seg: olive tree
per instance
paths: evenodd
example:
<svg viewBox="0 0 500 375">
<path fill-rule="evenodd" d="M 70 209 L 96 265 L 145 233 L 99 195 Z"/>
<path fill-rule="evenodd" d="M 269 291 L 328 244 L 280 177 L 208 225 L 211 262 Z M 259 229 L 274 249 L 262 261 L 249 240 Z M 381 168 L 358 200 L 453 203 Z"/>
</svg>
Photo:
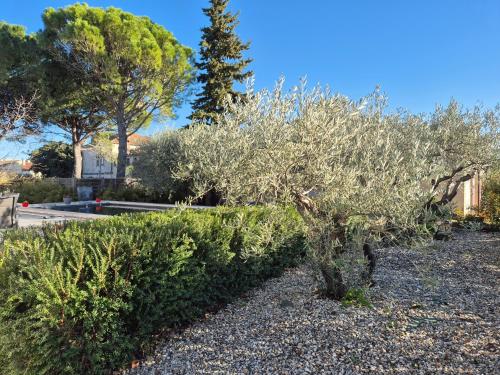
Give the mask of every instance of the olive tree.
<svg viewBox="0 0 500 375">
<path fill-rule="evenodd" d="M 143 185 L 152 191 L 163 196 L 171 201 L 184 200 L 190 193 L 190 188 L 188 183 L 181 181 L 174 176 L 173 173 L 178 165 L 186 161 L 182 159 L 184 153 L 183 149 L 184 147 L 182 135 L 182 131 L 168 130 L 154 136 L 150 141 L 142 145 L 140 149 L 135 152 L 136 159 L 133 166 L 132 172 L 132 176 L 139 179 Z"/>
<path fill-rule="evenodd" d="M 462 183 L 471 179 L 477 173 L 486 170 L 500 160 L 500 105 L 492 110 L 482 110 L 479 106 L 470 110 L 464 109 L 455 101 L 451 101 L 447 107 L 438 106 L 429 119 L 429 131 L 426 135 L 430 138 L 432 147 L 428 157 L 429 163 L 434 163 L 440 165 L 439 172 L 431 180 L 431 198 L 426 204 L 436 209 L 451 202 L 457 194 Z"/>
<path fill-rule="evenodd" d="M 324 280 L 328 296 L 338 299 L 342 298 L 350 287 L 369 282 L 375 261 L 370 245 L 381 239 L 403 240 L 419 235 L 425 218 L 424 206 L 430 195 L 422 186 L 422 182 L 436 171 L 426 158 L 433 145 L 423 136 L 428 129 L 424 121 L 419 117 L 401 113 L 389 116 L 382 116 L 384 100 L 377 92 L 359 102 L 318 87 L 309 92 L 303 84 L 287 93 L 283 91 L 283 80 L 271 91 L 254 92 L 251 87 L 242 101 L 227 102 L 227 110 L 218 117 L 215 124 L 193 127 L 181 132 L 184 154 L 176 173 L 177 177 L 190 180 L 195 191 L 200 195 L 213 189 L 223 196 L 228 204 L 293 204 L 302 215 L 307 225 L 311 259 Z"/>
</svg>

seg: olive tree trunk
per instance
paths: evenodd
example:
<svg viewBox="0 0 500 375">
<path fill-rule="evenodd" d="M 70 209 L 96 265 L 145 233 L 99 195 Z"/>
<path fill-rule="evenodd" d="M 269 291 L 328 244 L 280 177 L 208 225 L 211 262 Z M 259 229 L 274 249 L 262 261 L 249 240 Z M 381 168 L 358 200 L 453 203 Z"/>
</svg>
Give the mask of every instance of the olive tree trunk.
<svg viewBox="0 0 500 375">
<path fill-rule="evenodd" d="M 321 265 L 321 273 L 324 279 L 326 288 L 325 292 L 326 296 L 337 300 L 341 300 L 347 292 L 347 288 L 343 280 L 341 272 L 338 267 L 326 265 Z"/>
<path fill-rule="evenodd" d="M 373 286 L 374 284 L 374 280 L 373 282 L 372 276 L 376 266 L 376 259 L 375 254 L 374 254 L 370 245 L 365 243 L 363 246 L 363 249 L 364 257 L 367 263 L 364 277 L 367 281 L 369 286 Z"/>
</svg>

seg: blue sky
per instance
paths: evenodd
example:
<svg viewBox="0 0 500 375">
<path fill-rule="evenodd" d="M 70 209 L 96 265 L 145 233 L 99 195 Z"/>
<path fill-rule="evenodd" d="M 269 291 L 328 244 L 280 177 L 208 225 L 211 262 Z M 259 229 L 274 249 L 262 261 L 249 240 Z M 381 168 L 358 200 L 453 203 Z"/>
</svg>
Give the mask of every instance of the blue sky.
<svg viewBox="0 0 500 375">
<path fill-rule="evenodd" d="M 230 9 L 240 11 L 240 25 L 237 31 L 243 40 L 252 42 L 248 55 L 254 59 L 251 68 L 255 74 L 257 88 L 272 87 L 279 75 L 284 75 L 290 85 L 297 83 L 300 77 L 307 75 L 310 84 L 329 84 L 334 90 L 355 98 L 368 94 L 379 84 L 389 97 L 391 108 L 403 107 L 415 112 L 429 112 L 438 103 L 445 104 L 453 97 L 468 107 L 480 103 L 490 107 L 500 101 L 500 0 L 421 0 L 417 1 L 377 0 L 342 1 L 338 0 L 231 0 Z M 146 15 L 173 32 L 181 43 L 197 49 L 201 33 L 199 29 L 208 22 L 200 9 L 208 4 L 208 0 L 87 0 L 88 5 L 104 7 L 115 6 L 139 15 Z M 25 25 L 30 33 L 43 27 L 40 16 L 44 8 L 68 5 L 72 1 L 48 0 L 11 0 L 2 2 L 0 9 L 0 20 Z M 38 144 L 38 140 L 28 140 L 25 145 L 0 144 L 0 157 L 7 153 L 12 157 L 21 157 Z M 163 124 L 156 124 L 142 133 L 149 134 L 168 126 L 177 126 L 185 124 L 185 116 L 190 113 L 189 104 L 177 111 L 179 118 Z"/>
</svg>

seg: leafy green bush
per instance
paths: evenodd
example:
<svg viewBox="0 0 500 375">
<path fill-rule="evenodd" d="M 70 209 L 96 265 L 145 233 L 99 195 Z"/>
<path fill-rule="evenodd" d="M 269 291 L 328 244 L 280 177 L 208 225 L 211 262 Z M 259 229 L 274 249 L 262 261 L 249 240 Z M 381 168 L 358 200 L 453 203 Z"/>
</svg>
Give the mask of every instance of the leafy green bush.
<svg viewBox="0 0 500 375">
<path fill-rule="evenodd" d="M 123 365 L 147 349 L 152 335 L 168 327 L 174 327 L 192 321 L 209 309 L 218 307 L 270 277 L 279 275 L 285 267 L 295 266 L 304 253 L 303 223 L 293 209 L 249 207 L 245 208 L 222 208 L 199 211 L 193 210 L 173 210 L 168 212 L 124 215 L 90 222 L 72 222 L 65 225 L 9 232 L 0 250 L 0 367 L 5 374 L 105 374 Z"/>
<path fill-rule="evenodd" d="M 185 146 L 179 131 L 173 131 L 169 130 L 161 133 L 152 138 L 150 141 L 142 145 L 140 149 L 135 151 L 137 158 L 133 165 L 132 176 L 139 179 L 144 186 L 162 196 L 164 200 L 171 202 L 184 201 L 188 196 L 192 195 L 191 187 L 189 182 L 174 178 L 173 173 L 177 168 L 180 163 L 185 161 Z"/>
<path fill-rule="evenodd" d="M 164 191 L 157 191 L 150 188 L 146 187 L 139 183 L 134 183 L 132 184 L 124 185 L 114 189 L 110 187 L 98 193 L 97 196 L 105 200 L 138 202 L 159 203 L 175 203 L 180 200 L 173 199 L 173 196 Z"/>
<path fill-rule="evenodd" d="M 20 194 L 19 198 L 19 202 L 26 201 L 33 204 L 37 203 L 60 202 L 63 200 L 63 196 L 67 194 L 67 190 L 61 185 L 49 179 L 31 178 L 20 178 L 13 183 L 9 188 L 13 191 Z"/>
<path fill-rule="evenodd" d="M 500 168 L 490 172 L 490 173 L 486 179 L 484 189 L 481 205 L 481 210 L 484 215 L 489 223 L 496 224 L 500 224 Z"/>
<path fill-rule="evenodd" d="M 143 187 L 138 185 L 128 185 L 124 186 L 121 186 L 116 189 L 110 187 L 103 191 L 98 194 L 99 197 L 105 200 L 123 201 L 138 202 L 151 202 L 160 203 L 161 199 L 157 196 Z"/>
</svg>

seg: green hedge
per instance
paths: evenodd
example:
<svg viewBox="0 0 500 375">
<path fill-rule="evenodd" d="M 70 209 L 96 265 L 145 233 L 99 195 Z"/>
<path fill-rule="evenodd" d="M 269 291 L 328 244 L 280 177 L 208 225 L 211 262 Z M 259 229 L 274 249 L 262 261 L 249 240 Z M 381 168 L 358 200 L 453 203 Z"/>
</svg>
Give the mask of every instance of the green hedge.
<svg viewBox="0 0 500 375">
<path fill-rule="evenodd" d="M 59 202 L 63 202 L 63 196 L 70 192 L 61 185 L 50 179 L 28 178 L 23 177 L 14 182 L 10 187 L 10 190 L 20 194 L 19 198 L 19 202 L 27 201 L 32 204 L 40 203 Z"/>
<path fill-rule="evenodd" d="M 303 254 L 305 246 L 302 223 L 297 213 L 291 209 L 249 207 L 235 209 L 223 208 L 200 211 L 189 210 L 158 213 L 125 215 L 96 221 L 71 223 L 64 227 L 50 226 L 41 230 L 22 230 L 9 233 L 0 251 L 0 365 L 4 374 L 105 374 L 128 363 L 143 352 L 153 335 L 168 327 L 175 327 L 194 320 L 210 309 L 218 307 L 270 277 L 279 275 L 284 268 L 296 265 Z"/>
</svg>

